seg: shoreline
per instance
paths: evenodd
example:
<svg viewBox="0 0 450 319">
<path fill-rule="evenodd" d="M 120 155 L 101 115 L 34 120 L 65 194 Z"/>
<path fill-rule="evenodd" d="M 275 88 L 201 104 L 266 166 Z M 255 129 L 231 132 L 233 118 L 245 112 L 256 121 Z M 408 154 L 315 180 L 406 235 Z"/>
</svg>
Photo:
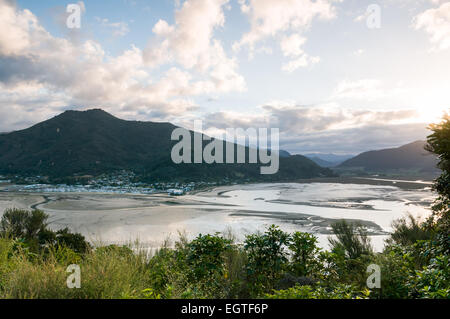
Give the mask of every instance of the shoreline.
<svg viewBox="0 0 450 319">
<path fill-rule="evenodd" d="M 191 237 L 202 233 L 224 232 L 228 227 L 241 236 L 258 231 L 263 231 L 267 225 L 275 224 L 290 232 L 297 231 L 309 232 L 326 239 L 331 233 L 331 223 L 341 219 L 359 223 L 366 227 L 371 238 L 381 238 L 389 234 L 389 218 L 396 218 L 411 209 L 417 212 L 425 210 L 432 195 L 423 183 L 403 182 L 399 185 L 389 181 L 348 178 L 322 178 L 305 180 L 295 183 L 267 183 L 239 184 L 227 186 L 212 186 L 191 192 L 183 196 L 172 196 L 166 193 L 150 194 L 72 193 L 0 192 L 0 216 L 6 208 L 16 207 L 20 209 L 40 209 L 49 214 L 51 227 L 57 229 L 68 227 L 75 232 L 81 232 L 90 242 L 125 242 L 137 239 L 151 247 L 178 233 L 186 231 Z"/>
</svg>

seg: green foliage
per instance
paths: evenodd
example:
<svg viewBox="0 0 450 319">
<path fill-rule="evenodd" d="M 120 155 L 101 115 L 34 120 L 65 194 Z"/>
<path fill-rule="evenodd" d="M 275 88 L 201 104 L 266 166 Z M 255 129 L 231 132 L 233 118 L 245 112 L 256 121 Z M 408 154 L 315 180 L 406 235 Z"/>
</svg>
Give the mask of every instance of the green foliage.
<svg viewBox="0 0 450 319">
<path fill-rule="evenodd" d="M 200 234 L 199 236 L 188 244 L 188 249 L 187 262 L 191 271 L 190 275 L 193 280 L 200 281 L 206 279 L 213 280 L 217 277 L 223 277 L 225 272 L 224 264 L 225 262 L 225 252 L 231 250 L 231 241 L 219 236 L 206 235 L 204 236 Z"/>
<path fill-rule="evenodd" d="M 428 138 L 427 149 L 437 155 L 439 159 L 438 167 L 443 171 L 441 175 L 434 183 L 433 188 L 439 195 L 433 207 L 433 215 L 428 225 L 437 231 L 437 239 L 440 243 L 441 247 L 445 250 L 446 254 L 450 254 L 450 115 L 445 115 L 441 123 L 433 124 L 428 127 L 434 132 Z"/>
<path fill-rule="evenodd" d="M 288 267 L 288 252 L 287 248 L 291 240 L 289 234 L 282 231 L 276 226 L 272 224 L 264 234 L 256 234 L 247 236 L 245 243 L 244 248 L 247 253 L 248 259 L 247 270 L 250 282 L 252 283 L 252 289 L 254 294 L 258 294 L 269 291 L 273 288 L 276 281 L 281 278 L 282 274 Z"/>
<path fill-rule="evenodd" d="M 368 238 L 367 233 L 362 226 L 356 224 L 348 223 L 344 220 L 332 224 L 332 228 L 335 235 L 336 235 L 337 239 L 329 238 L 329 241 L 331 245 L 333 252 L 341 255 L 348 259 L 356 259 L 364 255 L 369 255 L 373 254 L 373 249 L 371 245 L 369 237 Z"/>
<path fill-rule="evenodd" d="M 432 258 L 430 264 L 426 266 L 423 270 L 416 272 L 416 277 L 411 280 L 409 286 L 413 285 L 413 296 L 417 298 L 427 298 L 450 299 L 450 274 L 449 255 L 440 255 Z"/>
<path fill-rule="evenodd" d="M 214 298 L 225 297 L 223 288 L 228 275 L 225 268 L 225 254 L 232 249 L 231 241 L 222 237 L 218 234 L 214 235 L 200 235 L 187 244 L 187 248 L 186 263 L 188 268 L 187 275 L 188 283 L 192 290 L 195 296 L 210 298 Z"/>
<path fill-rule="evenodd" d="M 368 291 L 364 291 L 358 292 L 355 287 L 353 287 L 350 285 L 346 285 L 338 284 L 333 289 L 329 289 L 322 287 L 314 287 L 306 285 L 304 286 L 296 286 L 292 288 L 285 290 L 274 291 L 273 294 L 266 294 L 265 297 L 269 299 L 357 299 L 361 299 L 366 298 L 370 295 Z"/>
<path fill-rule="evenodd" d="M 75 252 L 81 254 L 85 253 L 91 248 L 88 242 L 86 241 L 84 236 L 78 233 L 71 233 L 68 228 L 61 229 L 56 232 L 56 245 L 63 246 L 69 248 Z"/>
<path fill-rule="evenodd" d="M 39 233 L 46 229 L 47 225 L 46 223 L 48 216 L 43 212 L 39 210 L 35 210 L 29 211 L 18 209 L 13 208 L 5 210 L 0 222 L 0 232 L 3 236 L 7 234 L 14 238 L 23 238 L 29 240 L 37 240 Z"/>
<path fill-rule="evenodd" d="M 418 241 L 425 240 L 429 240 L 433 238 L 434 234 L 432 229 L 422 226 L 412 215 L 408 215 L 408 221 L 406 218 L 402 218 L 393 222 L 392 226 L 394 230 L 390 238 L 390 242 L 397 244 L 404 245 L 402 246 L 412 245 Z"/>
<path fill-rule="evenodd" d="M 162 248 L 150 259 L 148 266 L 148 274 L 151 284 L 153 293 L 164 298 L 169 298 L 172 296 L 173 284 L 183 282 L 183 276 L 176 262 L 176 253 L 172 249 Z M 183 284 L 181 290 L 184 290 L 185 285 Z"/>
<path fill-rule="evenodd" d="M 300 276 L 311 276 L 318 271 L 320 267 L 320 263 L 317 258 L 320 251 L 320 249 L 317 245 L 318 242 L 317 237 L 309 233 L 295 232 L 291 238 L 291 243 L 288 248 L 292 251 L 292 270 L 295 275 Z"/>
<path fill-rule="evenodd" d="M 47 228 L 47 223 L 48 215 L 39 210 L 34 210 L 30 211 L 12 208 L 5 211 L 0 221 L 0 236 L 9 237 L 16 240 L 21 243 L 25 248 L 29 249 L 35 253 L 39 253 L 43 248 L 48 247 L 64 246 L 74 251 L 75 253 L 82 254 L 91 248 L 89 244 L 85 239 L 83 235 L 76 233 L 71 233 L 68 228 L 63 229 L 55 232 Z"/>
<path fill-rule="evenodd" d="M 381 285 L 382 289 L 381 294 L 381 298 L 394 299 L 401 299 L 408 298 L 409 294 L 409 289 L 406 284 L 408 278 L 414 274 L 415 270 L 415 264 L 413 255 L 410 247 L 406 248 L 400 245 L 389 245 L 382 254 L 378 254 L 373 262 L 381 267 Z"/>
</svg>

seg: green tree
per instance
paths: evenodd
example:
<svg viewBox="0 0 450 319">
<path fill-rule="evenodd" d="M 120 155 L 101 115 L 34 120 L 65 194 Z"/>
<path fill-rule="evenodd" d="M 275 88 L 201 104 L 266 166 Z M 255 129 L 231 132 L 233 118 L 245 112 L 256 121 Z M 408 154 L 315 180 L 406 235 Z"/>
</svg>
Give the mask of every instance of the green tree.
<svg viewBox="0 0 450 319">
<path fill-rule="evenodd" d="M 28 240 L 37 240 L 40 232 L 42 232 L 46 229 L 48 216 L 42 211 L 38 210 L 34 210 L 30 211 L 12 208 L 5 211 L 0 222 L 0 233 L 3 235 L 8 235 L 14 238 L 20 238 Z"/>
<path fill-rule="evenodd" d="M 251 289 L 256 296 L 264 292 L 268 292 L 272 290 L 275 284 L 281 277 L 283 273 L 288 267 L 288 247 L 291 241 L 290 235 L 280 230 L 278 226 L 273 225 L 263 234 L 255 234 L 247 236 L 244 244 L 244 248 L 247 253 L 248 260 L 247 269 L 249 280 L 252 286 Z"/>
<path fill-rule="evenodd" d="M 80 253 L 82 254 L 87 252 L 91 247 L 82 234 L 78 233 L 71 233 L 67 227 L 56 232 L 56 245 L 63 246 L 72 249 L 76 253 Z M 124 250 L 127 248 L 129 251 L 129 248 L 125 246 Z"/>
<path fill-rule="evenodd" d="M 423 225 L 411 215 L 406 218 L 401 218 L 397 220 L 392 223 L 393 231 L 390 238 L 387 242 L 403 245 L 403 246 L 412 245 L 420 240 L 429 240 L 433 238 L 434 234 L 433 230 L 429 228 L 423 227 Z"/>
<path fill-rule="evenodd" d="M 328 238 L 332 248 L 332 251 L 336 253 L 341 254 L 346 258 L 351 259 L 356 259 L 364 255 L 369 255 L 373 254 L 373 249 L 370 240 L 364 228 L 360 225 L 346 222 L 344 219 L 331 225 L 333 231 L 337 238 Z"/>
<path fill-rule="evenodd" d="M 437 192 L 439 196 L 433 207 L 433 215 L 429 223 L 438 233 L 438 239 L 442 248 L 446 254 L 450 254 L 450 117 L 447 113 L 444 117 L 441 123 L 429 125 L 429 128 L 433 133 L 428 137 L 426 149 L 431 152 L 437 155 L 439 160 L 438 167 L 442 170 L 442 174 L 437 178 L 432 188 Z"/>
<path fill-rule="evenodd" d="M 317 271 L 320 266 L 320 262 L 318 260 L 318 255 L 321 249 L 317 246 L 318 242 L 317 237 L 311 234 L 307 233 L 299 232 L 295 232 L 292 236 L 292 240 L 289 247 L 292 252 L 292 269 L 295 275 L 300 276 L 311 276 Z"/>
<path fill-rule="evenodd" d="M 225 252 L 231 250 L 231 241 L 216 234 L 215 236 L 209 235 L 201 235 L 201 234 L 188 244 L 188 251 L 187 260 L 195 280 L 202 280 L 206 278 L 211 279 L 211 276 L 217 275 L 224 276 Z"/>
</svg>

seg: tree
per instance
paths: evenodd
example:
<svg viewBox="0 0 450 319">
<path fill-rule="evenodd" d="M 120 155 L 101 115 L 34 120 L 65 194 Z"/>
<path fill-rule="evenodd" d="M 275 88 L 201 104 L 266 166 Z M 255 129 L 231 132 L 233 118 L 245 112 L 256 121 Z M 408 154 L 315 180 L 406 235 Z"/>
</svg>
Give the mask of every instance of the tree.
<svg viewBox="0 0 450 319">
<path fill-rule="evenodd" d="M 392 223 L 393 231 L 389 240 L 388 239 L 388 243 L 392 243 L 399 244 L 404 246 L 416 244 L 415 243 L 420 240 L 431 240 L 434 234 L 433 230 L 422 226 L 424 225 L 420 222 L 413 216 L 409 214 L 406 218 L 401 218 L 396 220 Z"/>
<path fill-rule="evenodd" d="M 63 229 L 56 232 L 48 229 L 47 221 L 49 216 L 40 210 L 34 210 L 30 211 L 13 208 L 5 211 L 0 221 L 0 235 L 9 237 L 21 240 L 36 252 L 42 248 L 48 246 L 58 246 L 70 248 L 77 253 L 85 253 L 90 247 L 84 236 L 78 233 L 71 233 L 68 228 Z"/>
<path fill-rule="evenodd" d="M 337 239 L 329 238 L 329 241 L 331 245 L 333 253 L 334 252 L 343 254 L 346 258 L 351 259 L 356 259 L 363 255 L 369 255 L 373 254 L 373 249 L 366 231 L 364 229 L 361 225 L 347 223 L 344 219 L 331 225 L 335 235 L 336 235 Z"/>
<path fill-rule="evenodd" d="M 3 235 L 8 235 L 14 238 L 19 238 L 29 240 L 37 240 L 39 236 L 39 233 L 44 232 L 47 226 L 46 220 L 47 222 L 48 216 L 43 211 L 37 210 L 29 211 L 18 209 L 12 208 L 14 209 L 7 209 L 4 213 L 0 222 L 0 233 Z"/>
<path fill-rule="evenodd" d="M 292 267 L 295 275 L 300 276 L 311 276 L 316 271 L 320 264 L 317 259 L 320 249 L 317 245 L 318 242 L 317 237 L 309 233 L 295 232 L 292 236 L 292 241 L 289 247 L 292 252 Z"/>
<path fill-rule="evenodd" d="M 248 256 L 247 270 L 249 279 L 253 286 L 253 292 L 257 295 L 263 292 L 267 292 L 271 290 L 276 282 L 282 276 L 283 272 L 288 266 L 288 247 L 291 241 L 290 235 L 279 229 L 279 227 L 273 225 L 263 234 L 256 234 L 247 236 L 245 241 L 244 248 Z"/>
<path fill-rule="evenodd" d="M 215 236 L 209 235 L 202 236 L 201 234 L 188 244 L 188 251 L 187 260 L 195 280 L 202 280 L 206 278 L 212 279 L 216 275 L 223 276 L 224 274 L 225 252 L 231 250 L 231 241 L 222 237 L 217 234 Z"/>
<path fill-rule="evenodd" d="M 91 248 L 88 242 L 86 241 L 84 236 L 79 233 L 71 233 L 67 227 L 63 229 L 56 232 L 56 243 L 60 246 L 67 247 L 73 250 L 74 252 L 83 254 L 87 252 Z"/>
<path fill-rule="evenodd" d="M 437 155 L 439 160 L 438 167 L 442 170 L 442 174 L 436 179 L 433 188 L 439 195 L 433 207 L 433 215 L 429 223 L 438 233 L 438 239 L 441 243 L 441 247 L 448 255 L 450 252 L 450 117 L 447 113 L 444 117 L 442 122 L 437 124 L 430 124 L 429 129 L 434 132 L 428 138 L 426 148 L 429 151 Z"/>
</svg>

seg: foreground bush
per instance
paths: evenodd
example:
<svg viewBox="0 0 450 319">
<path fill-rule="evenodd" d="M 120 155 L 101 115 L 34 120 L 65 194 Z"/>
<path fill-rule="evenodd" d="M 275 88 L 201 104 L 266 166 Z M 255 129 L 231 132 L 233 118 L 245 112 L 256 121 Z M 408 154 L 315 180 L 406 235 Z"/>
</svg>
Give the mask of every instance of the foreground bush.
<svg viewBox="0 0 450 319">
<path fill-rule="evenodd" d="M 211 298 L 290 298 L 311 299 L 358 298 L 450 298 L 450 288 L 449 258 L 436 241 L 420 241 L 412 245 L 391 244 L 381 253 L 363 254 L 351 257 L 341 252 L 323 251 L 316 246 L 317 240 L 312 234 L 298 233 L 286 234 L 273 225 L 265 233 L 248 236 L 243 246 L 219 235 L 201 235 L 191 241 L 181 238 L 173 248 L 165 246 L 150 256 L 144 250 L 129 246 L 112 245 L 93 248 L 81 253 L 66 246 L 46 246 L 36 253 L 29 249 L 26 242 L 16 238 L 0 238 L 0 298 L 8 298 Z M 367 266 L 374 263 L 381 267 L 381 289 L 366 289 Z M 68 289 L 66 283 L 68 276 L 66 269 L 71 264 L 79 264 L 81 271 L 81 289 Z"/>
</svg>

